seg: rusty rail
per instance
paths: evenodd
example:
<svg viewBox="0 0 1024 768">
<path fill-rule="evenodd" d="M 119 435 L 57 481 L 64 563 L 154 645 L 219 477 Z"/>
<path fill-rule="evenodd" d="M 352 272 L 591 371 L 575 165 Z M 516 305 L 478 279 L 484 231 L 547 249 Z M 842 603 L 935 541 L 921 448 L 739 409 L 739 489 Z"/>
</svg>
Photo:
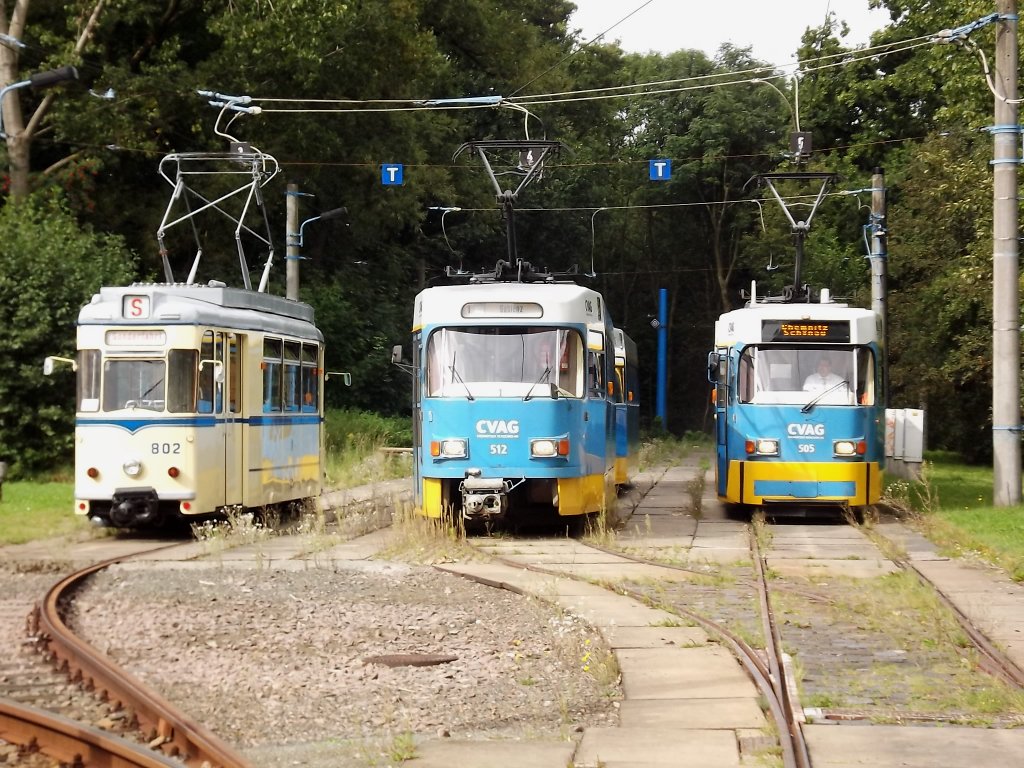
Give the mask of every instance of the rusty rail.
<svg viewBox="0 0 1024 768">
<path fill-rule="evenodd" d="M 180 768 L 181 763 L 142 746 L 133 744 L 118 736 L 33 707 L 0 699 L 0 737 L 13 744 L 27 747 L 69 766 L 108 766 L 112 768 L 166 768 L 171 765 Z"/>
<path fill-rule="evenodd" d="M 167 754 L 181 759 L 189 766 L 212 768 L 250 768 L 250 763 L 206 728 L 192 720 L 161 696 L 138 681 L 78 637 L 65 625 L 61 613 L 61 606 L 89 576 L 127 558 L 117 557 L 82 569 L 60 580 L 47 593 L 35 617 L 42 643 L 59 668 L 65 669 L 70 678 L 99 693 L 116 706 L 124 707 L 133 713 L 140 729 L 152 745 L 157 746 Z"/>
</svg>

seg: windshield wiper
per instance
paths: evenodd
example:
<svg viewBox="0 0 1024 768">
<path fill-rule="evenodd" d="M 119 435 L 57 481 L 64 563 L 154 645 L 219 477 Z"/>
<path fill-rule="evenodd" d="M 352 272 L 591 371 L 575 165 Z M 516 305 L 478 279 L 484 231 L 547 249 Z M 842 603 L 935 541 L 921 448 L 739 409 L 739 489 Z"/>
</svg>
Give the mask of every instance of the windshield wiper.
<svg viewBox="0 0 1024 768">
<path fill-rule="evenodd" d="M 533 391 L 536 386 L 546 379 L 549 380 L 552 370 L 550 365 L 547 365 L 539 378 L 532 384 L 523 400 L 525 402 L 533 398 Z"/>
<path fill-rule="evenodd" d="M 466 383 L 456 369 L 453 358 L 453 362 L 450 367 L 453 378 L 458 380 L 466 389 L 467 399 L 474 402 L 475 398 Z"/>
<path fill-rule="evenodd" d="M 849 381 L 844 380 L 823 391 L 816 396 L 800 409 L 802 413 L 807 413 L 826 395 L 843 386 L 849 387 Z"/>
</svg>

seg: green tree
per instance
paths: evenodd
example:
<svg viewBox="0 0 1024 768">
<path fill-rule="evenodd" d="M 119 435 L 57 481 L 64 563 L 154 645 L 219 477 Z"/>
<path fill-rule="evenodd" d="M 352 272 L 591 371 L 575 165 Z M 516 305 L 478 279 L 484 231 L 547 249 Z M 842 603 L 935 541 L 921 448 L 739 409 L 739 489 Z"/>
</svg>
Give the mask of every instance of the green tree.
<svg viewBox="0 0 1024 768">
<path fill-rule="evenodd" d="M 32 196 L 19 203 L 9 203 L 0 210 L 0 343 L 0 456 L 20 472 L 33 472 L 70 458 L 71 438 L 74 419 L 74 383 L 70 371 L 47 378 L 41 372 L 45 355 L 73 356 L 75 348 L 75 324 L 79 310 L 103 284 L 121 284 L 131 279 L 134 269 L 133 259 L 120 238 L 80 227 L 64 206 L 52 197 Z"/>
</svg>

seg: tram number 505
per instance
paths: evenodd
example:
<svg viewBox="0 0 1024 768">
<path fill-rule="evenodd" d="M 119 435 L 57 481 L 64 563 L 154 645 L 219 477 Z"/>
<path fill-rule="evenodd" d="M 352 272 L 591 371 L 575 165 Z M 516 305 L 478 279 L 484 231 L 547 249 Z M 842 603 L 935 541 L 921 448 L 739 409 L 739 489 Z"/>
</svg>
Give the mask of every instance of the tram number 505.
<svg viewBox="0 0 1024 768">
<path fill-rule="evenodd" d="M 815 452 L 816 445 L 812 444 L 798 444 L 797 449 L 798 453 L 805 454 L 811 454 Z"/>
</svg>

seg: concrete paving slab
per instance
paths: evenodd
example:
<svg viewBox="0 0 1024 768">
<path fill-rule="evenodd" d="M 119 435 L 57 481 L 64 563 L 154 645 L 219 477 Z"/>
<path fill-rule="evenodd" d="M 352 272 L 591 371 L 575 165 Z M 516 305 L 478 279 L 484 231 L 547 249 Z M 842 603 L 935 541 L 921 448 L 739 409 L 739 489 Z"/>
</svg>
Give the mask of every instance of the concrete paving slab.
<svg viewBox="0 0 1024 768">
<path fill-rule="evenodd" d="M 562 564 L 552 567 L 571 576 L 595 580 L 619 581 L 627 579 L 640 582 L 649 581 L 678 583 L 691 581 L 699 575 L 688 571 L 660 568 L 639 563 L 621 560 L 616 563 L 594 563 Z"/>
<path fill-rule="evenodd" d="M 498 586 L 507 586 L 520 591 L 546 599 L 571 596 L 603 597 L 610 594 L 607 590 L 599 586 L 563 577 L 491 563 L 453 563 L 435 567 L 439 570 L 459 575 L 467 575 L 487 581 Z"/>
<path fill-rule="evenodd" d="M 620 708 L 620 727 L 627 728 L 647 727 L 652 728 L 707 729 L 717 730 L 743 728 L 760 729 L 766 727 L 767 722 L 755 699 L 743 697 L 739 698 L 695 699 L 647 699 L 622 701 Z"/>
<path fill-rule="evenodd" d="M 709 638 L 706 631 L 699 627 L 660 626 L 656 627 L 628 627 L 619 626 L 609 628 L 603 636 L 613 650 L 648 648 L 676 648 L 698 646 L 708 644 Z"/>
<path fill-rule="evenodd" d="M 729 731 L 715 730 L 689 730 L 683 739 L 676 728 L 587 728 L 572 763 L 575 768 L 653 768 L 689 766 L 704 768 L 739 768 L 740 758 L 735 735 Z"/>
<path fill-rule="evenodd" d="M 616 654 L 622 674 L 623 693 L 626 699 L 679 699 L 684 692 L 687 698 L 705 699 L 732 698 L 749 698 L 754 701 L 758 694 L 755 686 L 735 658 L 721 646 L 710 645 L 692 648 L 646 649 L 620 649 Z"/>
<path fill-rule="evenodd" d="M 571 595 L 561 596 L 556 600 L 562 607 L 575 613 L 593 625 L 600 628 L 628 626 L 641 627 L 675 624 L 679 622 L 679 617 L 665 611 L 645 606 L 631 599 L 602 590 L 604 595 Z"/>
<path fill-rule="evenodd" d="M 877 768 L 968 768 L 1024 765 L 1024 730 L 949 727 L 867 726 L 804 725 L 804 731 L 813 768 L 847 768 L 871 766 Z"/>
<path fill-rule="evenodd" d="M 687 562 L 692 565 L 699 566 L 705 564 L 730 565 L 750 564 L 750 554 L 749 549 L 723 548 L 719 549 L 703 548 L 691 548 Z"/>
<path fill-rule="evenodd" d="M 571 763 L 575 747 L 573 741 L 460 741 L 445 739 L 420 742 L 416 746 L 416 757 L 401 764 L 410 768 L 497 768 L 523 768 L 527 766 L 539 768 L 564 768 Z"/>
<path fill-rule="evenodd" d="M 800 545 L 799 546 L 783 545 L 771 547 L 768 551 L 767 556 L 779 559 L 785 558 L 802 559 L 816 559 L 876 560 L 882 559 L 877 548 L 873 548 L 837 545 L 836 546 Z"/>
<path fill-rule="evenodd" d="M 591 550 L 590 552 L 540 553 L 529 552 L 519 553 L 510 552 L 499 554 L 495 552 L 489 553 L 506 561 L 528 564 L 559 566 L 570 566 L 578 564 L 607 564 L 624 563 L 623 558 L 612 554 L 603 553 Z"/>
<path fill-rule="evenodd" d="M 841 577 L 857 579 L 868 579 L 898 572 L 899 568 L 892 561 L 878 559 L 871 560 L 794 559 L 776 558 L 774 554 L 765 559 L 772 571 L 784 576 L 802 576 L 810 578 L 833 577 Z"/>
<path fill-rule="evenodd" d="M 303 557 L 309 559 L 313 558 L 331 560 L 353 560 L 370 558 L 389 545 L 393 534 L 390 529 L 379 529 L 316 553 L 311 553 Z"/>
</svg>

